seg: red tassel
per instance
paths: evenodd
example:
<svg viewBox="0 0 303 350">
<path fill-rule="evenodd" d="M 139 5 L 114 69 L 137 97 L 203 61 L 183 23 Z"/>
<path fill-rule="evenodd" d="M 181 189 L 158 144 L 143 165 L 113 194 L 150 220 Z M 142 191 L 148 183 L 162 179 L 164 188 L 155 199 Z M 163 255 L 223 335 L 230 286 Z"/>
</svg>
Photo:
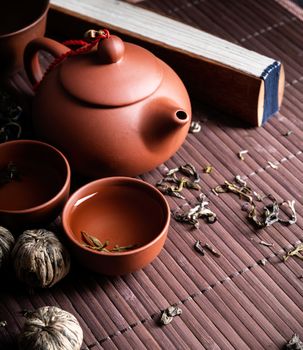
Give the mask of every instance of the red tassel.
<svg viewBox="0 0 303 350">
<path fill-rule="evenodd" d="M 49 65 L 44 74 L 40 82 L 38 82 L 33 88 L 35 92 L 39 86 L 41 82 L 50 71 L 51 71 L 59 64 L 68 57 L 71 56 L 75 56 L 91 51 L 101 39 L 109 38 L 110 34 L 108 30 L 103 28 L 102 32 L 104 33 L 98 35 L 93 41 L 89 42 L 82 40 L 70 40 L 63 42 L 64 45 L 69 46 L 81 46 L 74 50 L 71 49 L 65 53 L 58 57 L 54 59 L 54 61 Z"/>
</svg>

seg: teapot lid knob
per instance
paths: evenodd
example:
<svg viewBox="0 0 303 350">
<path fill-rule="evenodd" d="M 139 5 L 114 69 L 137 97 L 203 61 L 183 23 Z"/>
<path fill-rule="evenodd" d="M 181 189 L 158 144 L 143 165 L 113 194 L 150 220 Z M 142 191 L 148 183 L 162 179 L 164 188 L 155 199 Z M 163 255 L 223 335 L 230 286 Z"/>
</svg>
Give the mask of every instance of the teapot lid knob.
<svg viewBox="0 0 303 350">
<path fill-rule="evenodd" d="M 124 54 L 125 48 L 123 41 L 118 37 L 114 35 L 112 35 L 108 38 L 106 38 L 99 41 L 97 50 L 100 62 L 106 64 L 116 63 L 122 59 Z"/>
</svg>

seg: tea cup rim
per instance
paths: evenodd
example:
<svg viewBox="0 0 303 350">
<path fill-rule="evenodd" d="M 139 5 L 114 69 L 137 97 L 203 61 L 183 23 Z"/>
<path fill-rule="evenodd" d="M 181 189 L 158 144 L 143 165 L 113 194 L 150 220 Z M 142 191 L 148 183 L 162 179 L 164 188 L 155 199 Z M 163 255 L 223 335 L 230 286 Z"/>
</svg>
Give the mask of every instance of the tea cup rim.
<svg viewBox="0 0 303 350">
<path fill-rule="evenodd" d="M 42 20 L 46 16 L 48 11 L 50 7 L 50 0 L 45 0 L 45 7 L 42 13 L 32 22 L 24 27 L 23 27 L 12 32 L 1 34 L 0 35 L 0 39 L 3 39 L 8 38 L 15 35 L 20 34 L 33 27 Z"/>
<path fill-rule="evenodd" d="M 0 150 L 4 145 L 11 144 L 33 144 L 51 149 L 53 151 L 62 158 L 66 167 L 66 175 L 64 183 L 60 190 L 55 195 L 45 202 L 36 206 L 25 209 L 18 209 L 12 210 L 4 209 L 0 209 L 0 213 L 19 214 L 25 214 L 35 212 L 47 207 L 52 203 L 62 196 L 62 195 L 67 189 L 70 185 L 71 177 L 71 171 L 69 163 L 67 159 L 63 153 L 55 147 L 47 143 L 40 141 L 36 140 L 24 139 L 15 140 L 6 142 L 0 145 Z"/>
<path fill-rule="evenodd" d="M 143 180 L 126 176 L 112 176 L 98 179 L 90 182 L 81 187 L 71 195 L 65 204 L 62 214 L 62 222 L 63 230 L 68 239 L 74 244 L 84 250 L 88 252 L 97 256 L 99 255 L 104 256 L 125 256 L 130 255 L 141 252 L 147 249 L 153 245 L 165 235 L 166 235 L 170 224 L 170 220 L 171 216 L 169 204 L 163 194 L 155 187 L 147 182 Z M 75 238 L 72 230 L 69 223 L 70 211 L 74 205 L 77 200 L 79 200 L 79 194 L 83 192 L 101 182 L 112 182 L 123 183 L 124 181 L 128 181 L 134 183 L 139 184 L 143 187 L 145 187 L 153 193 L 157 195 L 159 199 L 161 199 L 162 203 L 161 207 L 165 210 L 165 223 L 159 232 L 154 239 L 143 245 L 133 249 L 121 252 L 116 252 L 96 251 L 82 245 L 79 240 Z"/>
</svg>

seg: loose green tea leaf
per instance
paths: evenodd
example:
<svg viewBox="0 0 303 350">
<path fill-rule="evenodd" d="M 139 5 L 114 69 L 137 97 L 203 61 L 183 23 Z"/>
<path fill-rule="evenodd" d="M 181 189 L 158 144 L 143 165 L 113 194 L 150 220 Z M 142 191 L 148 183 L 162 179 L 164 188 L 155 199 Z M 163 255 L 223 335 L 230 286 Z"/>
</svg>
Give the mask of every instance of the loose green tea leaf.
<svg viewBox="0 0 303 350">
<path fill-rule="evenodd" d="M 270 167 L 274 169 L 278 169 L 278 165 L 270 161 L 267 161 L 267 162 L 270 166 Z"/>
<path fill-rule="evenodd" d="M 217 257 L 220 257 L 221 255 L 217 250 L 207 243 L 205 243 L 204 247 L 208 250 L 214 255 Z"/>
<path fill-rule="evenodd" d="M 21 178 L 20 173 L 15 163 L 11 161 L 7 164 L 7 166 L 0 170 L 0 185 L 15 181 L 20 181 Z"/>
<path fill-rule="evenodd" d="M 208 203 L 209 202 L 204 199 L 206 198 L 204 194 L 200 194 L 198 198 L 198 203 L 196 203 L 194 207 L 191 207 L 187 210 L 182 210 L 181 212 L 178 210 L 172 212 L 173 217 L 178 221 L 184 223 L 189 224 L 197 228 L 199 227 L 199 223 L 198 219 L 200 218 L 204 218 L 205 219 L 207 223 L 213 223 L 215 222 L 217 218 L 215 213 L 211 211 L 208 207 Z"/>
<path fill-rule="evenodd" d="M 194 179 L 194 182 L 199 182 L 200 180 L 199 174 L 197 172 L 193 164 L 188 163 L 184 165 L 182 165 L 179 167 L 179 171 L 183 173 L 185 175 L 190 177 L 191 175 Z"/>
<path fill-rule="evenodd" d="M 192 121 L 190 125 L 189 132 L 192 133 L 197 133 L 201 131 L 201 123 L 198 121 Z"/>
<path fill-rule="evenodd" d="M 110 250 L 110 252 L 121 252 L 131 250 L 138 247 L 138 245 L 136 244 L 130 244 L 132 245 L 123 246 L 115 245 L 113 249 Z"/>
<path fill-rule="evenodd" d="M 284 202 L 279 204 L 273 195 L 262 196 L 257 193 L 247 186 L 246 181 L 238 175 L 234 178 L 236 183 L 232 183 L 225 181 L 224 185 L 216 186 L 213 190 L 214 193 L 218 195 L 224 193 L 231 192 L 237 194 L 240 198 L 245 200 L 245 202 L 242 206 L 241 209 L 248 212 L 247 216 L 250 221 L 258 228 L 263 228 L 271 225 L 277 222 L 290 225 L 295 223 L 297 221 L 297 217 L 295 209 L 295 200 Z M 281 205 L 287 205 L 291 210 L 291 217 L 287 220 L 282 219 L 279 215 Z M 253 201 L 263 202 L 267 198 L 273 202 L 263 207 L 262 211 L 258 214 L 256 203 Z"/>
<path fill-rule="evenodd" d="M 168 316 L 173 317 L 177 316 L 182 314 L 182 309 L 176 305 L 173 305 L 169 307 L 166 310 L 166 311 L 168 315 Z"/>
<path fill-rule="evenodd" d="M 173 318 L 182 314 L 182 309 L 180 308 L 176 305 L 172 305 L 162 312 L 160 320 L 160 325 L 166 325 L 172 322 Z"/>
<path fill-rule="evenodd" d="M 265 245 L 264 246 L 270 247 L 274 246 L 274 243 L 269 243 L 262 240 L 258 243 L 261 245 Z"/>
<path fill-rule="evenodd" d="M 166 311 L 167 310 L 163 311 L 161 316 L 160 323 L 162 325 L 168 325 L 173 319 L 173 317 L 167 315 Z"/>
<path fill-rule="evenodd" d="M 22 114 L 22 108 L 16 104 L 13 97 L 5 91 L 0 90 L 0 143 L 15 139 L 19 139 L 21 135 L 22 129 L 21 125 L 18 120 Z"/>
<path fill-rule="evenodd" d="M 205 251 L 201 244 L 200 240 L 197 240 L 194 245 L 195 250 L 200 253 L 200 254 L 204 256 L 205 255 Z"/>
<path fill-rule="evenodd" d="M 164 194 L 175 197 L 182 199 L 185 199 L 185 197 L 177 191 L 174 190 L 175 186 L 170 186 L 172 185 L 162 183 L 162 184 L 157 183 L 157 188 Z"/>
<path fill-rule="evenodd" d="M 200 181 L 199 175 L 193 165 L 189 163 L 181 166 L 177 168 L 170 169 L 162 179 L 156 183 L 156 187 L 163 193 L 167 195 L 176 197 L 182 199 L 186 199 L 182 194 L 182 190 L 185 188 L 197 190 L 201 190 L 201 186 L 196 183 Z M 182 176 L 180 179 L 177 175 L 178 171 L 179 172 L 187 176 Z M 193 177 L 193 181 L 189 178 Z"/>
<path fill-rule="evenodd" d="M 86 242 L 82 245 L 93 250 L 106 252 L 111 253 L 120 252 L 124 252 L 135 248 L 139 246 L 138 244 L 133 244 L 125 246 L 122 246 L 116 245 L 111 249 L 107 249 L 110 244 L 108 240 L 107 240 L 103 243 L 101 243 L 99 239 L 95 237 L 90 235 L 83 231 L 81 231 L 82 239 Z"/>
<path fill-rule="evenodd" d="M 303 350 L 303 342 L 302 342 L 297 334 L 293 334 L 292 338 L 285 344 L 285 349 L 298 350 Z"/>
<path fill-rule="evenodd" d="M 289 130 L 282 135 L 286 137 L 287 137 L 291 135 L 293 132 L 292 130 Z"/>
<path fill-rule="evenodd" d="M 242 188 L 247 187 L 247 183 L 240 175 L 236 175 L 235 178 L 235 182 L 241 186 Z"/>
<path fill-rule="evenodd" d="M 88 234 L 84 231 L 81 231 L 81 234 L 82 238 L 87 244 L 88 245 L 92 247 L 96 247 L 98 248 L 102 246 L 103 246 L 101 242 L 95 237 L 92 236 Z"/>
<path fill-rule="evenodd" d="M 179 171 L 179 167 L 177 168 L 173 168 L 168 171 L 166 175 L 168 177 L 178 172 Z"/>
<path fill-rule="evenodd" d="M 256 227 L 261 228 L 272 225 L 274 223 L 278 221 L 279 221 L 279 206 L 276 200 L 272 195 L 268 195 L 267 198 L 269 198 L 272 202 L 272 203 L 268 205 L 263 207 L 263 212 L 259 215 L 258 215 L 255 203 L 252 203 L 252 207 L 248 214 L 248 218 L 254 223 Z"/>
<path fill-rule="evenodd" d="M 302 260 L 303 260 L 303 255 L 300 253 L 303 252 L 303 243 L 300 244 L 296 247 L 290 251 L 285 255 L 284 255 L 283 259 L 285 263 L 287 261 L 289 257 L 293 257 L 295 256 Z"/>
<path fill-rule="evenodd" d="M 244 158 L 245 160 L 244 155 L 248 153 L 248 150 L 243 150 L 239 151 L 238 155 L 241 160 L 244 160 Z"/>
<path fill-rule="evenodd" d="M 268 261 L 264 258 L 265 259 L 262 259 L 259 261 L 258 262 L 259 265 L 265 266 L 267 262 Z"/>
<path fill-rule="evenodd" d="M 295 200 L 290 201 L 284 202 L 280 205 L 288 205 L 291 210 L 291 218 L 288 220 L 286 220 L 279 218 L 279 222 L 290 225 L 296 223 L 297 219 L 297 217 L 295 207 Z"/>
<path fill-rule="evenodd" d="M 203 168 L 203 172 L 207 174 L 209 174 L 213 171 L 213 167 L 212 166 L 208 164 L 209 165 L 207 165 Z"/>
</svg>

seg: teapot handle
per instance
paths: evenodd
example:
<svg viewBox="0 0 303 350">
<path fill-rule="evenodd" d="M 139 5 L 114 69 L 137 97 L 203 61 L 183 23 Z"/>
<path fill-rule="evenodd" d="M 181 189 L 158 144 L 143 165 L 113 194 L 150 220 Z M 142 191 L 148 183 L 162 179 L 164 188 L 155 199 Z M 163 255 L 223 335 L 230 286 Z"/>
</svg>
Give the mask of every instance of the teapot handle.
<svg viewBox="0 0 303 350">
<path fill-rule="evenodd" d="M 45 37 L 41 37 L 33 40 L 28 44 L 25 50 L 24 55 L 24 67 L 28 77 L 33 86 L 37 84 L 42 80 L 43 76 L 39 60 L 38 53 L 41 49 L 51 54 L 56 58 L 57 58 L 69 51 L 70 49 L 64 45 L 54 40 Z"/>
</svg>

